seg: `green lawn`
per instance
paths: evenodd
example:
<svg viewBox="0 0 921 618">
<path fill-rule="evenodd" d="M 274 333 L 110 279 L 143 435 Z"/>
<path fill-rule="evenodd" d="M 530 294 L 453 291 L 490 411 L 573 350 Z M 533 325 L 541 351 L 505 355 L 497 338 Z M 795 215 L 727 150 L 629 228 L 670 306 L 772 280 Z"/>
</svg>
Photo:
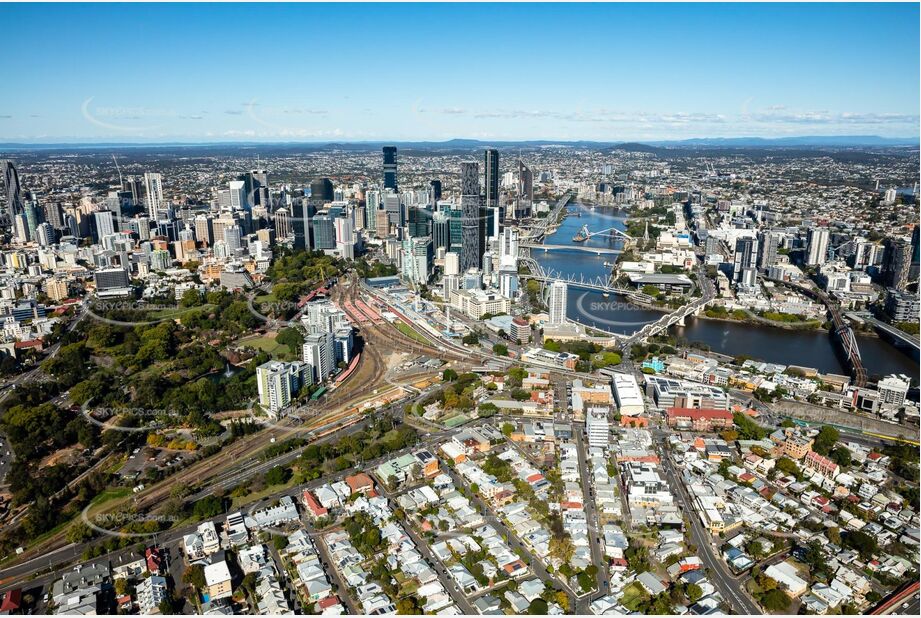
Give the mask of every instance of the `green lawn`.
<svg viewBox="0 0 921 618">
<path fill-rule="evenodd" d="M 290 349 L 285 345 L 278 344 L 274 338 L 266 336 L 258 337 L 238 340 L 238 345 L 243 346 L 252 347 L 270 354 L 275 359 L 281 359 L 290 356 Z"/>
<path fill-rule="evenodd" d="M 429 341 L 424 337 L 411 328 L 409 325 L 401 321 L 396 321 L 394 324 L 398 330 L 409 337 L 418 342 L 424 344 L 428 345 Z"/>
<path fill-rule="evenodd" d="M 637 582 L 633 582 L 623 590 L 621 602 L 626 608 L 632 611 L 636 611 L 638 603 L 648 596 L 647 594 Z"/>
<path fill-rule="evenodd" d="M 111 488 L 105 490 L 93 498 L 90 503 L 91 506 L 96 506 L 110 500 L 124 497 L 132 494 L 132 489 L 127 487 L 117 487 Z"/>
</svg>

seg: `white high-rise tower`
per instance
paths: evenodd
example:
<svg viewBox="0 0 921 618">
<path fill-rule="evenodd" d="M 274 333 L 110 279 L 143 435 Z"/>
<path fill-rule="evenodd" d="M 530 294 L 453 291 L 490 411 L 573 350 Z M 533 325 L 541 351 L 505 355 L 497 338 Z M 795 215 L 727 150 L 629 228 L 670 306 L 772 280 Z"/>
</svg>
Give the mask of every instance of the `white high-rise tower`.
<svg viewBox="0 0 921 618">
<path fill-rule="evenodd" d="M 548 303 L 549 309 L 549 323 L 552 325 L 561 325 L 565 323 L 566 317 L 567 297 L 568 287 L 566 283 L 561 281 L 555 281 L 551 284 Z"/>
</svg>

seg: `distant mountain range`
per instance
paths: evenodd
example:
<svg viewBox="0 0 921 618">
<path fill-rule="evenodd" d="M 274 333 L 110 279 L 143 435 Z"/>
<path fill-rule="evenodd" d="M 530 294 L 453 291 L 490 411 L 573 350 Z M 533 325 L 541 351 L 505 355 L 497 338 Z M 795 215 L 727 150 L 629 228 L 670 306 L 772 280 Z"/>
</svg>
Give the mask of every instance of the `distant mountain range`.
<svg viewBox="0 0 921 618">
<path fill-rule="evenodd" d="M 431 150 L 463 150 L 489 147 L 502 148 L 531 148 L 556 147 L 650 150 L 676 148 L 688 149 L 699 148 L 809 148 L 888 147 L 919 146 L 919 138 L 894 138 L 869 135 L 849 136 L 803 136 L 772 138 L 752 137 L 718 138 L 694 138 L 679 140 L 596 141 L 583 140 L 573 141 L 549 140 L 489 141 L 461 138 L 444 141 L 397 141 L 299 142 L 144 142 L 0 142 L 0 150 L 84 149 L 111 148 L 178 148 L 191 147 L 222 148 L 276 148 L 283 149 L 302 148 L 312 150 L 365 150 L 386 145 L 394 145 L 406 149 Z"/>
</svg>

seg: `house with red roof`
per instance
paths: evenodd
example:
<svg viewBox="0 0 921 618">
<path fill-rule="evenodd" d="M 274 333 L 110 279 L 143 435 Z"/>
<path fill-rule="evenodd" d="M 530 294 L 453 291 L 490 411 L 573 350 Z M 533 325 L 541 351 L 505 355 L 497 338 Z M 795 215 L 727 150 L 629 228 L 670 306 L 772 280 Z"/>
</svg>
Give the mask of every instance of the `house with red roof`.
<svg viewBox="0 0 921 618">
<path fill-rule="evenodd" d="M 14 589 L 9 591 L 4 595 L 2 603 L 0 603 L 0 614 L 8 615 L 20 609 L 22 602 L 22 589 Z"/>
<path fill-rule="evenodd" d="M 311 491 L 305 489 L 302 494 L 302 502 L 311 516 L 315 519 L 318 519 L 327 515 L 328 514 L 328 510 L 320 504 L 314 496 L 309 492 Z"/>
</svg>

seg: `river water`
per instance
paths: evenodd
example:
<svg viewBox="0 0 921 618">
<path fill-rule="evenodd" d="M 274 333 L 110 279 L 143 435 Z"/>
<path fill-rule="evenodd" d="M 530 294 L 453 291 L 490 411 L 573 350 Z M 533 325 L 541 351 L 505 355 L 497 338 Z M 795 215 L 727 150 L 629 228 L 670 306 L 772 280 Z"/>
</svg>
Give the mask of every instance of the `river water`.
<svg viewBox="0 0 921 618">
<path fill-rule="evenodd" d="M 734 356 L 743 354 L 766 361 L 812 367 L 824 372 L 847 373 L 837 355 L 834 342 L 826 331 L 795 331 L 769 327 L 695 318 L 689 318 L 685 327 L 673 327 L 672 334 L 693 342 L 703 343 L 716 352 Z M 633 333 L 644 324 L 658 319 L 663 313 L 632 305 L 620 296 L 610 295 L 607 299 L 600 293 L 569 286 L 567 315 L 572 320 L 610 332 L 625 334 Z M 613 227 L 624 230 L 626 213 L 612 208 L 590 208 L 577 203 L 569 207 L 570 213 L 555 232 L 545 239 L 547 244 L 621 249 L 622 243 L 605 235 L 594 236 L 581 244 L 572 240 L 584 224 L 593 232 Z M 604 262 L 613 263 L 616 255 L 596 255 L 579 251 L 541 251 L 534 248 L 532 256 L 544 269 L 568 277 L 591 279 L 607 276 L 611 269 Z M 871 376 L 901 373 L 914 377 L 918 375 L 918 358 L 902 351 L 885 341 L 876 337 L 859 336 L 858 341 L 864 365 Z"/>
</svg>

